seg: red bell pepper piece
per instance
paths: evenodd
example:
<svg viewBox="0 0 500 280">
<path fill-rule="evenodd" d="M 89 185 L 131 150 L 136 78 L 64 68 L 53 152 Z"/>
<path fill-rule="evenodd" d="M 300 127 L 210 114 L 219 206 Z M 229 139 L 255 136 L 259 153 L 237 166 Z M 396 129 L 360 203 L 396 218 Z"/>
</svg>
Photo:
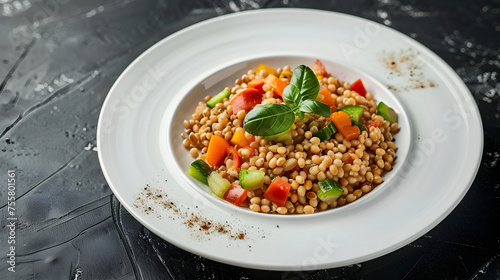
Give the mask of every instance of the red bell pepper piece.
<svg viewBox="0 0 500 280">
<path fill-rule="evenodd" d="M 353 83 L 351 85 L 350 90 L 353 91 L 357 92 L 360 95 L 364 97 L 365 97 L 367 92 L 360 78 Z"/>
<path fill-rule="evenodd" d="M 284 206 L 287 200 L 289 191 L 292 185 L 285 181 L 280 177 L 276 177 L 271 183 L 268 188 L 264 194 L 264 197 L 277 205 L 281 207 Z"/>
<path fill-rule="evenodd" d="M 369 129 L 371 127 L 378 127 L 380 126 L 380 122 L 377 120 L 373 121 L 373 122 L 369 124 L 367 128 Z"/>
<path fill-rule="evenodd" d="M 233 161 L 233 165 L 232 170 L 237 170 L 241 165 L 241 159 L 237 152 L 236 148 L 232 146 L 229 146 L 227 149 L 227 153 L 229 157 L 231 157 Z"/>
<path fill-rule="evenodd" d="M 329 74 L 328 73 L 325 67 L 321 61 L 317 59 L 316 60 L 312 66 L 311 65 L 311 69 L 316 75 L 320 75 L 324 77 L 325 77 Z"/>
<path fill-rule="evenodd" d="M 243 189 L 240 185 L 234 182 L 233 182 L 230 187 L 225 193 L 223 197 L 223 199 L 237 206 L 240 206 L 247 196 L 247 190 Z"/>
</svg>

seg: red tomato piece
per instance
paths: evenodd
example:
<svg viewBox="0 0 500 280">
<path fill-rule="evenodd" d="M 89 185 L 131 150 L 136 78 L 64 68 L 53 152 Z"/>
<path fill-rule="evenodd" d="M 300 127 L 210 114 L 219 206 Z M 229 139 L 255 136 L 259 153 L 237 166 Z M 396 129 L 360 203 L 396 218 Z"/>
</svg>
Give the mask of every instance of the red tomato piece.
<svg viewBox="0 0 500 280">
<path fill-rule="evenodd" d="M 266 92 L 262 88 L 265 83 L 263 79 L 255 79 L 247 83 L 249 88 L 253 88 L 256 89 L 263 94 Z"/>
<path fill-rule="evenodd" d="M 360 95 L 364 97 L 365 97 L 367 92 L 360 78 L 353 83 L 351 85 L 350 90 L 353 91 L 357 92 Z"/>
<path fill-rule="evenodd" d="M 369 124 L 367 128 L 369 129 L 371 127 L 378 127 L 380 126 L 380 122 L 377 120 L 373 121 L 373 122 Z"/>
<path fill-rule="evenodd" d="M 320 76 L 326 77 L 328 74 L 325 67 L 321 61 L 317 59 L 316 60 L 312 66 L 311 65 L 311 70 L 317 75 L 322 75 Z"/>
<path fill-rule="evenodd" d="M 292 185 L 285 181 L 280 177 L 276 177 L 271 183 L 268 188 L 264 194 L 264 197 L 281 207 L 284 206 L 287 200 L 289 191 Z"/>
<path fill-rule="evenodd" d="M 231 146 L 230 145 L 227 149 L 227 153 L 229 157 L 231 157 L 233 161 L 233 165 L 232 170 L 237 170 L 241 165 L 241 159 L 235 147 Z"/>
<path fill-rule="evenodd" d="M 233 114 L 235 114 L 236 115 L 239 111 L 244 110 L 246 111 L 253 108 L 256 105 L 261 103 L 262 99 L 262 93 L 257 90 L 258 89 L 252 88 L 246 88 L 237 94 L 231 99 L 230 103 L 232 106 Z"/>
<path fill-rule="evenodd" d="M 246 198 L 247 196 L 247 190 L 243 189 L 239 184 L 233 182 L 230 187 L 225 193 L 223 197 L 223 199 L 237 206 L 240 206 Z"/>
</svg>

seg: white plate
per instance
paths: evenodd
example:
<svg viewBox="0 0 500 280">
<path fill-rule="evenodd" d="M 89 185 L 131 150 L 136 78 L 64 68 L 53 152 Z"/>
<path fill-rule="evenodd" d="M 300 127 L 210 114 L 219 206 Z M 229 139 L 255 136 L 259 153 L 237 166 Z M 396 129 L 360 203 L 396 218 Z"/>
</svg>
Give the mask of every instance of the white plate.
<svg viewBox="0 0 500 280">
<path fill-rule="evenodd" d="M 272 9 L 238 13 L 214 18 L 189 27 L 159 42 L 136 59 L 120 76 L 110 91 L 101 111 L 97 135 L 99 159 L 105 176 L 114 193 L 127 210 L 146 227 L 162 238 L 188 251 L 216 261 L 246 267 L 274 270 L 304 270 L 336 267 L 368 260 L 386 254 L 403 246 L 423 235 L 447 216 L 464 196 L 476 175 L 482 153 L 483 139 L 482 126 L 477 108 L 468 90 L 452 69 L 433 53 L 415 41 L 391 29 L 363 19 L 331 12 L 299 9 Z M 384 178 L 385 182 L 371 193 L 350 205 L 315 215 L 282 216 L 259 214 L 229 205 L 211 196 L 198 184 L 186 176 L 185 172 L 192 159 L 181 145 L 182 120 L 189 117 L 198 101 L 206 94 L 214 94 L 226 86 L 231 86 L 236 78 L 261 62 L 277 67 L 284 65 L 312 64 L 316 58 L 322 59 L 330 73 L 351 82 L 360 77 L 377 98 L 396 108 L 400 115 L 400 131 L 396 136 L 398 148 L 395 169 Z"/>
</svg>

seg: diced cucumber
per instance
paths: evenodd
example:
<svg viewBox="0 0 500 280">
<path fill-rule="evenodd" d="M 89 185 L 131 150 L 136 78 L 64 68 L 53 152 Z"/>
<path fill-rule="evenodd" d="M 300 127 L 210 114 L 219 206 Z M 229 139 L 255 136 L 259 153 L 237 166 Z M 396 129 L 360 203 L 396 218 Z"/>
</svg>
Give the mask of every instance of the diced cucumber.
<svg viewBox="0 0 500 280">
<path fill-rule="evenodd" d="M 219 197 L 222 198 L 227 190 L 229 189 L 231 185 L 230 181 L 222 177 L 222 175 L 217 172 L 213 171 L 214 172 L 211 172 L 207 179 L 208 185 L 214 194 Z"/>
<path fill-rule="evenodd" d="M 313 137 L 317 137 L 319 138 L 321 142 L 327 140 L 331 138 L 331 136 L 337 132 L 337 129 L 333 123 L 334 122 L 329 122 L 328 125 L 314 133 L 313 132 Z"/>
<path fill-rule="evenodd" d="M 264 182 L 265 172 L 264 172 L 260 170 L 250 170 L 242 169 L 239 174 L 239 178 L 240 184 L 243 189 L 256 189 L 260 188 L 263 184 Z"/>
<path fill-rule="evenodd" d="M 339 111 L 342 111 L 346 113 L 352 120 L 359 121 L 359 120 L 363 113 L 363 108 L 359 106 L 353 105 L 349 105 L 340 109 Z"/>
<path fill-rule="evenodd" d="M 398 116 L 394 109 L 393 109 L 382 102 L 381 101 L 378 105 L 376 113 L 381 116 L 386 120 L 390 122 L 391 124 L 398 121 Z"/>
<path fill-rule="evenodd" d="M 358 126 L 360 129 L 360 131 L 368 131 L 368 129 L 362 124 L 354 120 L 351 120 L 351 125 L 354 126 Z"/>
<path fill-rule="evenodd" d="M 214 108 L 216 104 L 222 102 L 224 98 L 228 98 L 229 97 L 231 93 L 228 89 L 225 89 L 219 93 L 211 98 L 211 99 L 206 102 L 208 103 L 206 103 L 209 108 Z"/>
<path fill-rule="evenodd" d="M 344 191 L 341 187 L 340 183 L 332 179 L 327 179 L 322 181 L 318 182 L 319 189 L 317 193 L 318 198 L 323 201 L 329 203 L 335 201 L 342 195 Z"/>
<path fill-rule="evenodd" d="M 292 138 L 291 133 L 291 129 L 286 130 L 286 131 L 276 135 L 270 136 L 264 136 L 265 139 L 268 140 L 276 142 L 284 141 L 288 140 Z"/>
<path fill-rule="evenodd" d="M 211 169 L 209 165 L 202 160 L 200 159 L 196 159 L 190 166 L 188 170 L 188 174 L 190 175 L 201 182 L 205 184 L 207 184 L 207 178 L 210 174 L 211 173 Z"/>
</svg>

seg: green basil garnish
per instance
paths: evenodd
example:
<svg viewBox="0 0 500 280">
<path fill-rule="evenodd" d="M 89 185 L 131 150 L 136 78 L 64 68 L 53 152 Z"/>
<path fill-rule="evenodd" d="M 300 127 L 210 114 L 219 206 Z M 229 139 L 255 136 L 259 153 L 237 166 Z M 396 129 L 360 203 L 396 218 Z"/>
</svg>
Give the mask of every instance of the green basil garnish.
<svg viewBox="0 0 500 280">
<path fill-rule="evenodd" d="M 304 65 L 301 65 L 294 69 L 292 78 L 289 85 L 284 89 L 283 96 L 284 104 L 269 104 L 252 109 L 246 116 L 244 122 L 243 127 L 248 133 L 258 136 L 272 136 L 282 133 L 288 129 L 293 125 L 296 115 L 301 121 L 304 117 L 304 113 L 312 113 L 326 117 L 330 117 L 330 109 L 328 105 L 324 103 L 315 100 L 319 92 L 320 85 L 316 76 L 310 68 Z"/>
<path fill-rule="evenodd" d="M 292 78 L 290 84 L 294 85 L 298 88 L 300 92 L 298 97 L 294 97 L 301 101 L 309 99 L 315 100 L 318 94 L 320 89 L 320 85 L 317 77 L 313 71 L 308 67 L 304 65 L 301 65 L 294 69 Z"/>
<path fill-rule="evenodd" d="M 283 104 L 269 104 L 261 106 L 252 109 L 246 116 L 244 122 L 244 126 L 245 131 L 253 135 L 264 136 L 271 136 L 285 132 L 288 129 L 293 125 L 295 118 L 292 108 Z"/>
<path fill-rule="evenodd" d="M 311 100 L 307 99 L 302 102 L 299 107 L 301 111 L 307 113 L 311 113 L 319 115 L 326 117 L 330 117 L 330 107 L 324 103 L 316 100 Z"/>
</svg>

